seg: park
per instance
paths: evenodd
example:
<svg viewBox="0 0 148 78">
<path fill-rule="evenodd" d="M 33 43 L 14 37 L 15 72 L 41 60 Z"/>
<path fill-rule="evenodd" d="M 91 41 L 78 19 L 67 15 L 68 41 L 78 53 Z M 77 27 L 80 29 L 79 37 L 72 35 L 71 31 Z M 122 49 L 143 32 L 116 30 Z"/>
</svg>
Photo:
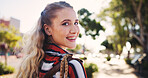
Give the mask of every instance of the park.
<svg viewBox="0 0 148 78">
<path fill-rule="evenodd" d="M 85 8 L 80 8 L 77 12 L 80 28 L 81 31 L 78 37 L 78 42 L 75 49 L 69 49 L 69 48 L 66 50 L 75 55 L 73 57 L 83 60 L 84 68 L 86 69 L 87 77 L 90 78 L 147 78 L 148 76 L 148 5 L 148 1 L 146 0 L 110 0 L 109 4 L 108 2 L 108 7 L 103 8 L 102 10 L 97 13 L 95 13 L 84 7 Z M 21 51 L 24 45 L 23 41 L 27 39 L 29 35 L 27 32 L 27 34 L 20 32 L 20 22 L 19 18 L 11 18 L 8 20 L 3 19 L 5 18 L 0 17 L 0 78 L 14 78 L 25 55 L 26 54 L 21 52 Z M 105 2 L 106 0 L 102 1 Z"/>
</svg>

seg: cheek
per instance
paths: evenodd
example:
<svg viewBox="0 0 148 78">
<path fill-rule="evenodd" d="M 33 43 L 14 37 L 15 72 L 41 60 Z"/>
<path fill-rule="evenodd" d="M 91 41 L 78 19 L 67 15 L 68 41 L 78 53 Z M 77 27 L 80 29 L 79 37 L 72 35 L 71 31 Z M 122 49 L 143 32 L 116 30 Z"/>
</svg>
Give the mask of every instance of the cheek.
<svg viewBox="0 0 148 78">
<path fill-rule="evenodd" d="M 63 28 L 59 28 L 53 33 L 58 37 L 63 37 L 67 36 L 68 32 L 69 34 L 69 29 Z"/>
<path fill-rule="evenodd" d="M 78 33 L 76 34 L 79 34 L 80 30 L 78 25 L 77 27 Z"/>
</svg>

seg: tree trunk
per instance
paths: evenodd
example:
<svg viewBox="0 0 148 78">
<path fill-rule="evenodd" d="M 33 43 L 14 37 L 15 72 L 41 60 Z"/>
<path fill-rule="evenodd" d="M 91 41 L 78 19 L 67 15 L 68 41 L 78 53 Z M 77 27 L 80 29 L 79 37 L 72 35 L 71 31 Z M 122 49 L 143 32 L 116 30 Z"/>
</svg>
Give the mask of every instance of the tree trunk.
<svg viewBox="0 0 148 78">
<path fill-rule="evenodd" d="M 127 58 L 129 61 L 130 57 L 130 49 L 128 52 Z"/>
<path fill-rule="evenodd" d="M 5 66 L 7 66 L 7 62 L 8 54 L 9 53 L 5 52 Z"/>
<path fill-rule="evenodd" d="M 0 45 L 0 47 L 4 53 L 5 55 L 5 65 L 7 65 L 7 58 L 8 54 L 7 56 L 8 50 L 8 45 L 4 43 Z"/>
<path fill-rule="evenodd" d="M 146 35 L 144 44 L 143 48 L 143 52 L 146 53 L 146 57 L 145 58 L 148 62 L 148 35 Z"/>
</svg>

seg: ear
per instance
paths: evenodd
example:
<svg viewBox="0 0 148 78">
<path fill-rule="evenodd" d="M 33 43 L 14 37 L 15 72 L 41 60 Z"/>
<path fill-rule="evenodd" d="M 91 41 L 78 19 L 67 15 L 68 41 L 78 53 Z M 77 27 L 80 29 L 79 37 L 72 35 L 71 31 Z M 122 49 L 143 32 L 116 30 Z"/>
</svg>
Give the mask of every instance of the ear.
<svg viewBox="0 0 148 78">
<path fill-rule="evenodd" d="M 44 28 L 45 33 L 50 36 L 51 35 L 52 35 L 51 31 L 51 27 L 49 25 L 45 24 L 44 24 L 43 28 Z"/>
</svg>

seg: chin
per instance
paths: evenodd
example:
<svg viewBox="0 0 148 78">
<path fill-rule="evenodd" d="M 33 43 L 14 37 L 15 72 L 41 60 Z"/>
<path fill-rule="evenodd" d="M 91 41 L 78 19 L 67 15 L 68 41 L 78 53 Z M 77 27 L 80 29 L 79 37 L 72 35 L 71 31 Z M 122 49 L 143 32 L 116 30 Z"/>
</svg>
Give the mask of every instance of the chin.
<svg viewBox="0 0 148 78">
<path fill-rule="evenodd" d="M 77 46 L 75 45 L 72 45 L 68 46 L 68 48 L 73 49 Z"/>
</svg>

